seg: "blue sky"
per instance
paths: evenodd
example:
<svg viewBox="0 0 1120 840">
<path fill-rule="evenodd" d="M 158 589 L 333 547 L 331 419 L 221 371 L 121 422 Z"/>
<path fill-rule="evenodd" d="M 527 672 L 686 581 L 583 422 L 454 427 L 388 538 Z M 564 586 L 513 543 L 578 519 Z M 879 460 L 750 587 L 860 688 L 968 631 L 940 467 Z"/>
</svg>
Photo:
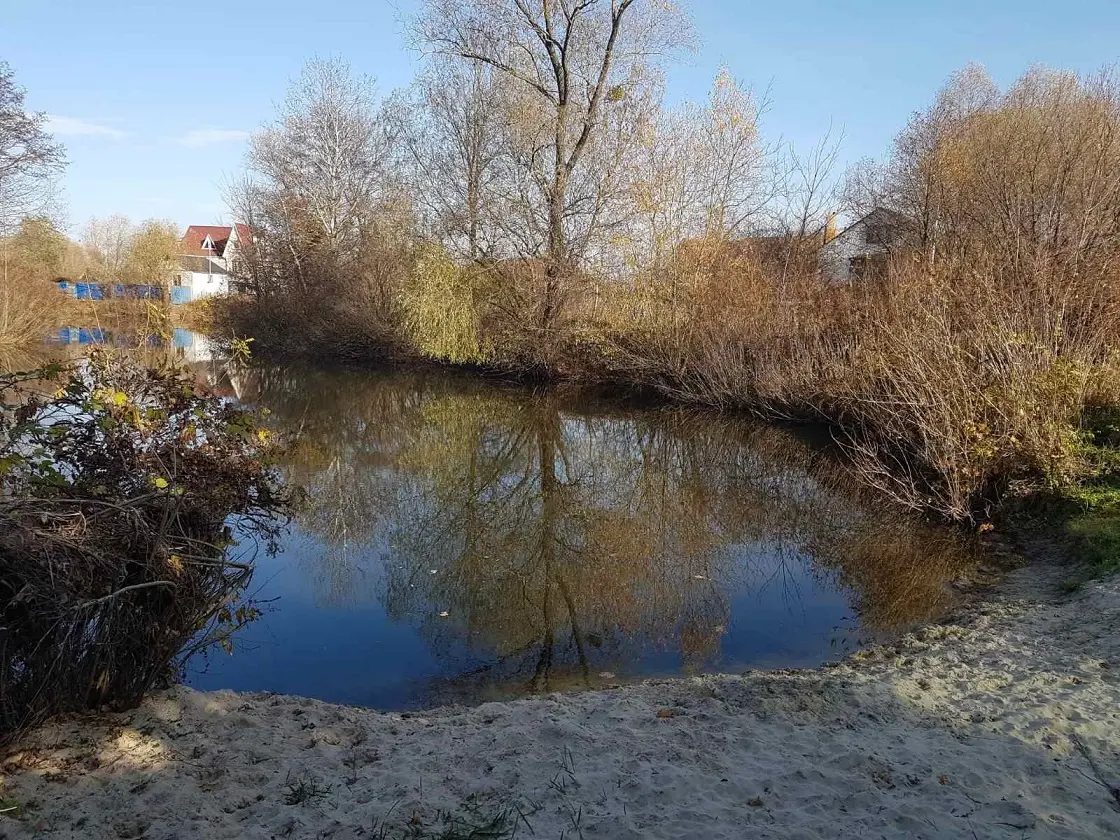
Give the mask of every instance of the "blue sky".
<svg viewBox="0 0 1120 840">
<path fill-rule="evenodd" d="M 183 224 L 227 221 L 221 185 L 242 167 L 246 134 L 266 122 L 304 60 L 314 55 L 338 55 L 377 78 L 384 91 L 409 83 L 417 58 L 408 50 L 398 21 L 415 7 L 415 0 L 235 0 L 229 3 L 123 2 L 79 0 L 0 0 L 0 58 L 13 66 L 33 109 L 49 112 L 71 159 L 65 185 L 71 227 L 77 231 L 91 216 L 122 212 L 134 218 L 167 218 Z M 691 5 L 702 45 L 698 54 L 669 69 L 670 98 L 702 98 L 720 66 L 727 65 L 736 77 L 760 90 L 770 87 L 772 103 L 764 123 L 765 134 L 810 146 L 832 123 L 844 129 L 843 161 L 881 155 L 909 113 L 925 105 L 950 73 L 974 61 L 984 64 L 1000 84 L 1007 84 L 1033 63 L 1088 72 L 1120 60 L 1120 2 L 1113 0 L 937 0 L 802 0 L 796 4 L 747 0 L 694 0 Z"/>
</svg>

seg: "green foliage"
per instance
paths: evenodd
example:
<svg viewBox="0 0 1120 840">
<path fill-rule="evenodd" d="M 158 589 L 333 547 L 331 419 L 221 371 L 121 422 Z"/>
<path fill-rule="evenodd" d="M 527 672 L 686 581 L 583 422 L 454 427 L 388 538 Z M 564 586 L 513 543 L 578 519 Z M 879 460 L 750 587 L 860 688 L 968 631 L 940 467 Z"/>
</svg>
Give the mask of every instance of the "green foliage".
<svg viewBox="0 0 1120 840">
<path fill-rule="evenodd" d="M 1062 496 L 1079 507 L 1079 509 L 1092 513 L 1120 513 L 1120 480 L 1114 479 L 1106 479 L 1102 481 L 1086 482 L 1066 490 Z"/>
<path fill-rule="evenodd" d="M 1088 514 L 1072 519 L 1068 525 L 1069 532 L 1075 539 L 1082 556 L 1093 568 L 1098 573 L 1112 573 L 1120 571 L 1120 504 L 1117 504 L 1115 513 Z M 1120 491 L 1116 499 L 1120 502 Z"/>
<path fill-rule="evenodd" d="M 1111 470 L 1096 478 L 1065 489 L 1059 497 L 1059 522 L 1072 541 L 1076 557 L 1087 564 L 1090 575 L 1106 574 L 1120 571 L 1120 470 Z M 1109 449 L 1106 456 L 1110 458 L 1117 456 L 1116 450 Z M 1106 457 L 1098 454 L 1098 459 Z"/>
</svg>

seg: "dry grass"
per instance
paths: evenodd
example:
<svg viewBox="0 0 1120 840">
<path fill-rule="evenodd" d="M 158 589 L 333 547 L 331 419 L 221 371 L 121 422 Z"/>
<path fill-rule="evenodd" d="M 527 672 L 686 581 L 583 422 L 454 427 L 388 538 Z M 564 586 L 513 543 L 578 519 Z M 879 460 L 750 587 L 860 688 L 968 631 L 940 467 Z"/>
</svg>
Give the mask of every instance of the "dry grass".
<svg viewBox="0 0 1120 840">
<path fill-rule="evenodd" d="M 51 282 L 29 282 L 27 277 L 20 273 L 0 271 L 0 347 L 9 348 L 39 343 L 50 333 L 66 322 L 70 302 Z"/>
</svg>

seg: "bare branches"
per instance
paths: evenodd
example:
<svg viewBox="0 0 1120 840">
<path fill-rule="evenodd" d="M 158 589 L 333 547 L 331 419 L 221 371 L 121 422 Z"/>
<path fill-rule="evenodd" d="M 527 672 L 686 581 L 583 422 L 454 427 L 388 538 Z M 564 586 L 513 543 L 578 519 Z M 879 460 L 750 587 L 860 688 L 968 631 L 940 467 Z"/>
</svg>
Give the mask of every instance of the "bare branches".
<svg viewBox="0 0 1120 840">
<path fill-rule="evenodd" d="M 474 260 L 508 251 L 507 221 L 510 215 L 500 182 L 508 168 L 508 133 L 505 126 L 508 111 L 503 89 L 490 66 L 478 63 L 468 64 L 441 57 L 431 62 L 414 86 L 402 141 L 406 154 L 407 177 L 430 237 L 445 244 L 453 253 Z"/>
<path fill-rule="evenodd" d="M 689 24 L 673 5 L 634 0 L 427 0 L 414 26 L 418 42 L 428 50 L 487 66 L 500 81 L 506 96 L 509 130 L 505 189 L 525 229 L 541 230 L 536 252 L 521 255 L 545 260 L 548 275 L 541 312 L 542 326 L 547 326 L 561 305 L 558 283 L 585 259 L 595 240 L 622 220 L 607 211 L 619 198 L 619 171 L 605 166 L 622 163 L 636 144 L 636 135 L 612 131 L 612 127 L 632 117 L 631 101 L 641 107 L 648 101 L 642 86 L 658 83 L 646 67 L 655 56 L 671 52 L 688 41 Z"/>
<path fill-rule="evenodd" d="M 849 172 L 846 193 L 856 214 L 883 205 L 907 220 L 911 241 L 929 256 L 947 249 L 955 253 L 984 254 L 1007 271 L 1022 273 L 1046 266 L 1084 266 L 1120 249 L 1120 234 L 1114 221 L 1120 216 L 1120 88 L 1109 75 L 1087 78 L 1040 69 L 1029 70 L 1009 91 L 1001 92 L 981 68 L 972 66 L 954 76 L 928 109 L 915 115 L 896 139 L 891 159 L 884 165 L 863 164 Z"/>
<path fill-rule="evenodd" d="M 0 62 L 0 235 L 13 226 L 25 215 L 41 213 L 50 204 L 52 197 L 51 181 L 65 166 L 65 158 L 62 146 L 54 142 L 47 130 L 47 116 L 43 113 L 29 113 L 25 106 L 25 91 L 16 84 L 13 72 L 7 64 Z"/>
<path fill-rule="evenodd" d="M 46 130 L 47 116 L 42 113 L 27 113 L 24 102 L 26 92 L 15 84 L 13 73 L 8 65 L 0 63 L 0 181 L 17 176 L 43 178 L 61 169 L 65 162 L 64 152 L 61 146 L 53 142 Z"/>
<path fill-rule="evenodd" d="M 660 113 L 639 131 L 642 143 L 630 187 L 634 213 L 629 225 L 631 247 L 637 264 L 648 265 L 669 257 L 687 240 L 701 238 L 725 240 L 746 234 L 769 204 L 772 194 L 768 179 L 771 158 L 758 137 L 761 105 L 750 90 L 742 88 L 725 70 L 715 80 L 706 105 L 688 103 Z"/>
<path fill-rule="evenodd" d="M 314 60 L 308 63 L 288 94 L 274 125 L 253 137 L 249 161 L 265 187 L 283 200 L 283 205 L 301 212 L 310 226 L 305 235 L 321 243 L 333 256 L 345 260 L 356 253 L 360 232 L 370 213 L 386 195 L 396 137 L 393 123 L 379 111 L 373 79 L 353 76 L 347 64 L 336 60 Z"/>
</svg>

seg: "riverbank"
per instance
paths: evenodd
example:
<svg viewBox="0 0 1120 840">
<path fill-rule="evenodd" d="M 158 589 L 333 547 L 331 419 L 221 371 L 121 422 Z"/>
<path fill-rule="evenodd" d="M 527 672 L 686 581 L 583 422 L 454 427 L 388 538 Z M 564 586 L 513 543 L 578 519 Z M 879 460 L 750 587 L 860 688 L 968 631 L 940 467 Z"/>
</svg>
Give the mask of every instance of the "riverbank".
<svg viewBox="0 0 1120 840">
<path fill-rule="evenodd" d="M 35 733 L 4 765 L 3 803 L 0 836 L 85 838 L 506 837 L 630 838 L 815 837 L 1107 837 L 1120 832 L 1120 578 L 1090 583 L 1071 595 L 1061 593 L 1061 571 L 1038 564 L 1011 573 L 990 599 L 975 604 L 953 619 L 825 669 L 654 682 L 607 691 L 410 714 L 385 714 L 291 697 L 174 690 L 154 695 L 137 712 L 52 724 Z"/>
</svg>

